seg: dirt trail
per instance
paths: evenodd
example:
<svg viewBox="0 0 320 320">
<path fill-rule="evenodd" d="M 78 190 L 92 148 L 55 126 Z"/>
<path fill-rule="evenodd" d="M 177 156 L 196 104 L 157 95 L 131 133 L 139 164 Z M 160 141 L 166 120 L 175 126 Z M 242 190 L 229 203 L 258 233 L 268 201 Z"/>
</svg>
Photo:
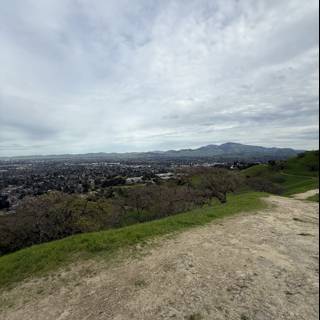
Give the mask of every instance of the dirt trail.
<svg viewBox="0 0 320 320">
<path fill-rule="evenodd" d="M 128 259 L 117 264 L 105 267 L 93 263 L 82 266 L 77 266 L 54 277 L 30 281 L 0 296 L 0 301 L 14 301 L 14 306 L 0 311 L 0 320 L 27 320 L 31 319 L 44 320 L 82 320 L 86 319 L 143 320 L 171 319 L 188 320 L 210 319 L 215 320 L 278 320 L 285 319 L 308 320 L 318 319 L 319 314 L 318 301 L 319 292 L 318 283 L 318 204 L 294 199 L 271 196 L 266 200 L 273 206 L 256 214 L 244 214 L 218 221 L 207 226 L 190 230 L 168 239 L 161 241 L 160 245 L 152 248 L 143 256 Z"/>
<path fill-rule="evenodd" d="M 303 200 L 313 196 L 317 194 L 319 194 L 319 189 L 313 189 L 315 190 L 310 190 L 306 192 L 302 193 L 301 193 L 294 195 L 294 198 L 297 199 Z"/>
</svg>

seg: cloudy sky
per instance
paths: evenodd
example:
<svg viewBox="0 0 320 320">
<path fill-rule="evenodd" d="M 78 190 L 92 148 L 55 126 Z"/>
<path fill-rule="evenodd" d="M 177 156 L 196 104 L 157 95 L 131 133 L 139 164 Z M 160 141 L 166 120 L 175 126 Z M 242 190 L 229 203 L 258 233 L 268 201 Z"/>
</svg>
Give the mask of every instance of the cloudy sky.
<svg viewBox="0 0 320 320">
<path fill-rule="evenodd" d="M 319 79 L 318 70 L 319 39 L 318 30 L 318 0 L 283 0 L 3 0 L 0 4 L 0 155 L 6 155 L 158 150 L 199 146 L 230 141 L 267 146 L 278 146 L 311 149 L 318 146 Z"/>
</svg>

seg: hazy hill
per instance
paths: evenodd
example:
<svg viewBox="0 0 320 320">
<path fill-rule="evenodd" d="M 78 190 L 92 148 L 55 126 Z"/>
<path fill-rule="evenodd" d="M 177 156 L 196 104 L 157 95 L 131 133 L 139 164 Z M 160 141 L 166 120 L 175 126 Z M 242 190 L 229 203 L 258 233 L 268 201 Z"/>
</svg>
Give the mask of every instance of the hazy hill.
<svg viewBox="0 0 320 320">
<path fill-rule="evenodd" d="M 284 159 L 294 156 L 301 152 L 297 150 L 286 148 L 268 148 L 257 146 L 247 145 L 236 143 L 229 142 L 231 143 L 227 143 L 219 145 L 208 145 L 197 149 L 193 149 L 173 151 L 168 151 L 163 153 L 162 156 L 173 157 L 192 157 L 196 158 L 201 157 L 212 157 L 230 159 L 251 159 L 265 157 L 269 158 Z"/>
<path fill-rule="evenodd" d="M 269 148 L 258 146 L 247 145 L 229 142 L 224 144 L 218 145 L 213 144 L 194 149 L 187 149 L 163 151 L 140 152 L 122 153 L 106 153 L 102 152 L 98 153 L 78 154 L 47 155 L 12 157 L 12 159 L 30 159 L 34 158 L 49 159 L 64 159 L 81 158 L 85 159 L 96 158 L 102 158 L 108 160 L 150 160 L 173 159 L 187 159 L 212 158 L 218 161 L 229 160 L 246 160 L 251 161 L 260 160 L 264 161 L 274 159 L 274 160 L 287 159 L 296 155 L 303 150 L 296 150 L 288 148 Z M 9 159 L 9 157 L 3 158 L 2 159 Z"/>
</svg>

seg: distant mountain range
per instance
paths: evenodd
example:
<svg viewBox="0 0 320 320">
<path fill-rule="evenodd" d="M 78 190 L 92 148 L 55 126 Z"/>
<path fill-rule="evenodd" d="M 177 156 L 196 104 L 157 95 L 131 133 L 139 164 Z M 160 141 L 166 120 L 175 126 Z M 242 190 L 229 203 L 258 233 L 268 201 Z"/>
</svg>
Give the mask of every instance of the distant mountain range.
<svg viewBox="0 0 320 320">
<path fill-rule="evenodd" d="M 269 148 L 258 146 L 247 145 L 229 142 L 224 144 L 218 145 L 213 144 L 194 149 L 187 149 L 163 151 L 140 152 L 120 153 L 102 153 L 72 154 L 33 156 L 7 157 L 0 157 L 0 159 L 82 159 L 101 159 L 119 161 L 124 160 L 148 160 L 193 159 L 213 159 L 219 161 L 233 161 L 237 160 L 254 161 L 261 160 L 259 161 L 286 159 L 294 156 L 303 151 L 304 150 L 296 150 L 289 148 Z"/>
</svg>

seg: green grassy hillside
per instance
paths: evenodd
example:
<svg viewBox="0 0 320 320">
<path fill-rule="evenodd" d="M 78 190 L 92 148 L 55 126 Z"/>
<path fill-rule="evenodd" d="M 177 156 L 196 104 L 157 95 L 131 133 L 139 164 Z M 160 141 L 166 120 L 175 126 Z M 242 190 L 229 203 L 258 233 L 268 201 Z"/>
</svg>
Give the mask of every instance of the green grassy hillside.
<svg viewBox="0 0 320 320">
<path fill-rule="evenodd" d="M 256 165 L 242 171 L 243 174 L 247 177 L 268 177 L 271 175 L 275 174 L 275 171 L 271 169 L 271 168 L 269 165 L 265 164 L 258 164 L 260 165 Z"/>
<path fill-rule="evenodd" d="M 318 150 L 316 151 L 312 151 L 306 152 L 288 160 L 285 163 L 285 167 L 283 171 L 286 173 L 294 175 L 301 175 L 314 177 L 318 177 L 319 175 L 319 152 Z"/>
<path fill-rule="evenodd" d="M 319 151 L 309 151 L 288 160 L 279 162 L 274 164 L 263 164 L 251 167 L 241 172 L 248 178 L 259 178 L 268 180 L 283 187 L 284 191 L 283 194 L 288 196 L 297 193 L 299 193 L 314 189 L 319 187 Z"/>
<path fill-rule="evenodd" d="M 286 195 L 288 196 L 293 194 L 306 192 L 306 191 L 318 188 L 319 186 L 319 179 L 314 177 L 297 176 L 293 175 L 286 174 L 282 174 L 284 181 L 282 184 L 284 186 L 285 190 L 284 194 L 282 195 Z"/>
<path fill-rule="evenodd" d="M 207 223 L 215 219 L 238 213 L 243 211 L 247 212 L 263 208 L 265 204 L 261 199 L 264 193 L 251 192 L 228 196 L 228 201 L 225 205 L 215 202 L 209 205 L 188 212 L 149 222 L 137 224 L 123 228 L 91 233 L 86 233 L 68 237 L 60 240 L 34 246 L 0 257 L 0 287 L 8 286 L 14 283 L 36 275 L 42 275 L 73 262 L 99 257 L 108 259 L 115 255 L 119 250 L 128 248 L 157 236 L 164 235 Z M 318 163 L 319 155 L 318 151 L 304 153 L 285 162 L 277 162 L 266 165 L 260 165 L 252 167 L 241 172 L 248 178 L 265 180 L 283 187 L 285 195 L 302 192 L 318 187 L 319 168 Z"/>
<path fill-rule="evenodd" d="M 227 203 L 222 205 L 217 203 L 184 213 L 151 222 L 138 224 L 123 228 L 91 233 L 82 234 L 73 236 L 56 241 L 34 246 L 0 257 L 0 287 L 7 286 L 15 282 L 20 281 L 32 276 L 41 275 L 73 262 L 78 262 L 82 259 L 88 259 L 98 257 L 108 259 L 121 249 L 127 248 L 150 239 L 156 236 L 160 236 L 198 226 L 208 223 L 215 219 L 220 218 L 242 212 L 252 211 L 264 208 L 265 204 L 261 199 L 264 193 L 246 193 L 238 195 L 229 195 Z"/>
<path fill-rule="evenodd" d="M 315 202 L 318 202 L 319 204 L 319 193 L 315 195 L 308 198 L 307 199 L 307 200 Z"/>
</svg>

